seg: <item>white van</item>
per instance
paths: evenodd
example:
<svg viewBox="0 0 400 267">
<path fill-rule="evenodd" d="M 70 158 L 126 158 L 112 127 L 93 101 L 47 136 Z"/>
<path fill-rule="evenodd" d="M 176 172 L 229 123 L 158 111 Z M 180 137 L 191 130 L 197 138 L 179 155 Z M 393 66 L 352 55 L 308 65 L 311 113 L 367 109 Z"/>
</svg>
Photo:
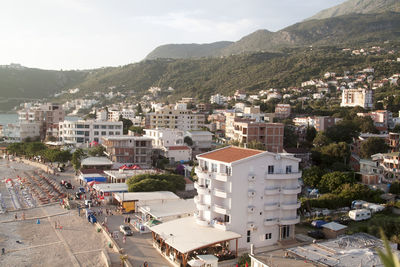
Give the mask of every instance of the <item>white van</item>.
<svg viewBox="0 0 400 267">
<path fill-rule="evenodd" d="M 367 220 L 367 219 L 371 218 L 371 211 L 366 209 L 355 209 L 357 210 L 353 210 L 349 211 L 348 215 L 352 220 L 357 221 Z"/>
</svg>

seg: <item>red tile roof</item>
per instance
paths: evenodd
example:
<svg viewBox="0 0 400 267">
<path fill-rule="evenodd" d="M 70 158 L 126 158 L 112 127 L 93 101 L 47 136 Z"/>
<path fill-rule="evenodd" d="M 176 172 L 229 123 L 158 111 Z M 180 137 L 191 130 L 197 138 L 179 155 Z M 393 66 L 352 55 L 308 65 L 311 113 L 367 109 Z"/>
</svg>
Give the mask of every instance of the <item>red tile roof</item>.
<svg viewBox="0 0 400 267">
<path fill-rule="evenodd" d="M 243 159 L 262 153 L 266 152 L 265 151 L 250 149 L 235 147 L 229 147 L 218 150 L 212 151 L 208 153 L 197 156 L 200 158 L 204 158 L 229 163 Z"/>
<path fill-rule="evenodd" d="M 187 146 L 171 146 L 166 148 L 168 148 L 168 150 L 189 150 L 191 149 Z"/>
</svg>

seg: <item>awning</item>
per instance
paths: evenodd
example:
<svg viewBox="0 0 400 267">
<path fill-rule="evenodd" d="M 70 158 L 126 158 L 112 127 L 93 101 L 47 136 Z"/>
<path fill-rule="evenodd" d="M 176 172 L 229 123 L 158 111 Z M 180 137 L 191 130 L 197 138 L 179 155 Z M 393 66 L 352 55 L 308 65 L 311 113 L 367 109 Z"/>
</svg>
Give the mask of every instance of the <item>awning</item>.
<svg viewBox="0 0 400 267">
<path fill-rule="evenodd" d="M 97 179 L 92 181 L 87 183 L 89 186 L 93 186 L 95 184 L 104 183 L 100 181 L 98 181 Z"/>
<path fill-rule="evenodd" d="M 93 181 L 98 182 L 106 182 L 107 180 L 107 178 L 105 177 L 86 177 L 85 176 L 84 181 L 88 183 Z"/>
</svg>

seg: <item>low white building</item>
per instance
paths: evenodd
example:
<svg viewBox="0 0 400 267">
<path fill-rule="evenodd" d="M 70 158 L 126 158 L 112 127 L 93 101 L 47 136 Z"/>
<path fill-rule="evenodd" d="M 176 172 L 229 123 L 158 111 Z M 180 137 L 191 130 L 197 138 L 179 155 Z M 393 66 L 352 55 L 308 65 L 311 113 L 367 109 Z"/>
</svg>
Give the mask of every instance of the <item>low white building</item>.
<svg viewBox="0 0 400 267">
<path fill-rule="evenodd" d="M 164 156 L 169 159 L 171 163 L 178 162 L 186 162 L 191 160 L 192 156 L 192 149 L 189 147 L 185 145 L 181 146 L 175 146 L 165 147 L 162 149 L 164 152 Z"/>
<path fill-rule="evenodd" d="M 183 131 L 175 129 L 163 128 L 165 129 L 145 129 L 145 134 L 144 136 L 152 139 L 152 142 L 153 148 L 162 148 L 172 146 L 180 146 L 184 144 L 183 140 L 184 136 Z"/>
<path fill-rule="evenodd" d="M 212 147 L 212 139 L 213 135 L 211 132 L 207 131 L 186 131 L 184 135 L 190 137 L 193 142 L 192 149 L 193 147 L 194 152 L 198 154 L 199 153 L 209 151 Z"/>
<path fill-rule="evenodd" d="M 101 121 L 87 120 L 71 121 L 65 120 L 59 124 L 60 141 L 62 141 L 65 143 L 77 145 L 87 144 L 93 142 L 101 143 L 101 137 L 118 136 L 123 136 L 123 125 L 122 121 Z"/>
</svg>

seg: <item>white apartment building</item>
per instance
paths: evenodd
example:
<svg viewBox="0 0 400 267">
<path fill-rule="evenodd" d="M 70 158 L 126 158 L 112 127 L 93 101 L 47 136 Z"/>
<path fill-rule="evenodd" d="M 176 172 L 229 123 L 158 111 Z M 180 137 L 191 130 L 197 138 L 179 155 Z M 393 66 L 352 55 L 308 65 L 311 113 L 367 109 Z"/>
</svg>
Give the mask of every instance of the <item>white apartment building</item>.
<svg viewBox="0 0 400 267">
<path fill-rule="evenodd" d="M 146 114 L 146 124 L 147 128 L 153 129 L 166 128 L 184 130 L 182 131 L 191 130 L 199 130 L 204 127 L 205 119 L 205 115 L 200 113 L 195 113 L 190 110 L 184 109 L 180 104 L 176 106 L 168 106 L 154 112 Z"/>
<path fill-rule="evenodd" d="M 152 139 L 152 144 L 153 148 L 160 148 L 172 146 L 180 146 L 184 144 L 184 135 L 183 131 L 175 129 L 144 129 L 145 133 L 144 137 L 147 137 Z"/>
<path fill-rule="evenodd" d="M 299 167 L 300 160 L 291 156 L 263 151 L 233 147 L 227 147 L 198 155 L 199 166 L 195 170 L 199 180 L 195 184 L 198 194 L 194 199 L 197 206 L 197 211 L 195 215 L 197 224 L 237 233 L 241 235 L 238 245 L 239 249 L 250 249 L 251 244 L 257 247 L 272 245 L 282 240 L 293 239 L 295 232 L 295 225 L 300 221 L 296 211 L 300 206 L 297 195 L 301 190 L 298 179 L 302 176 Z M 234 243 L 231 241 L 230 247 L 234 247 Z"/>
<path fill-rule="evenodd" d="M 102 141 L 101 137 L 116 136 L 123 136 L 123 123 L 120 121 L 115 122 L 109 121 L 98 121 L 90 120 L 86 121 L 82 120 L 76 121 L 66 121 L 60 123 L 59 128 L 60 136 L 59 140 L 65 142 L 65 143 L 78 145 L 81 144 L 90 143 L 94 141 L 100 143 Z"/>
<path fill-rule="evenodd" d="M 123 109 L 121 110 L 109 110 L 108 115 L 108 120 L 113 121 L 118 121 L 120 116 L 121 116 L 126 119 L 130 119 L 135 118 L 135 110 L 127 109 Z"/>
<path fill-rule="evenodd" d="M 213 104 L 221 105 L 227 102 L 227 97 L 219 94 L 215 94 L 210 97 L 210 103 Z"/>
<path fill-rule="evenodd" d="M 3 135 L 9 139 L 10 140 L 19 142 L 23 141 L 28 138 L 37 139 L 35 138 L 40 138 L 40 133 L 42 125 L 41 123 L 32 121 L 32 122 L 27 121 L 29 122 L 20 122 L 18 123 L 5 125 L 3 129 Z"/>
<path fill-rule="evenodd" d="M 344 89 L 342 92 L 342 99 L 341 106 L 344 107 L 351 107 L 360 106 L 364 108 L 373 108 L 373 91 L 368 89 L 360 88 L 358 89 Z"/>
<path fill-rule="evenodd" d="M 187 136 L 191 138 L 193 142 L 192 146 L 194 154 L 197 154 L 205 152 L 211 150 L 212 144 L 212 139 L 213 135 L 211 132 L 207 131 L 186 131 L 185 133 L 185 137 Z"/>
</svg>

